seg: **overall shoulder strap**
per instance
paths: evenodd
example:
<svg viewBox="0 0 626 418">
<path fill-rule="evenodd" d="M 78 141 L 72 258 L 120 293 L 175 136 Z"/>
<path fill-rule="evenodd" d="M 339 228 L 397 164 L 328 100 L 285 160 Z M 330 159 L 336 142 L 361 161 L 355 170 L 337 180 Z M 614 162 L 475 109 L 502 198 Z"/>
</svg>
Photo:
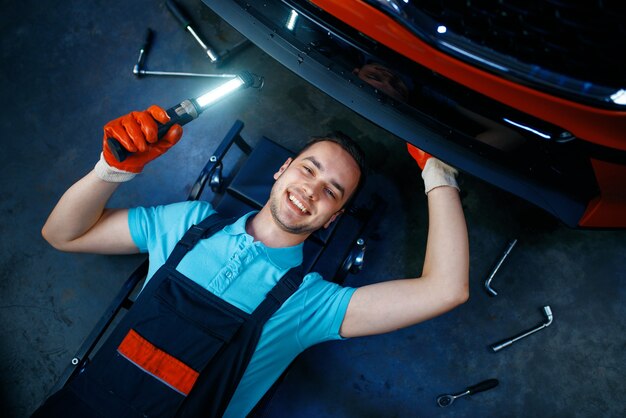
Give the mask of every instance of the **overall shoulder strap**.
<svg viewBox="0 0 626 418">
<path fill-rule="evenodd" d="M 251 317 L 253 319 L 262 326 L 282 305 L 299 287 L 303 281 L 304 275 L 300 266 L 291 269 L 285 274 L 268 294 L 258 307 L 252 312 Z"/>
<path fill-rule="evenodd" d="M 225 227 L 225 226 L 234 222 L 236 218 L 227 218 L 222 216 L 217 213 L 214 213 L 206 218 L 197 225 L 192 225 L 183 236 L 176 245 L 169 256 L 165 264 L 172 267 L 176 267 L 182 259 L 200 240 L 208 238 Z"/>
</svg>

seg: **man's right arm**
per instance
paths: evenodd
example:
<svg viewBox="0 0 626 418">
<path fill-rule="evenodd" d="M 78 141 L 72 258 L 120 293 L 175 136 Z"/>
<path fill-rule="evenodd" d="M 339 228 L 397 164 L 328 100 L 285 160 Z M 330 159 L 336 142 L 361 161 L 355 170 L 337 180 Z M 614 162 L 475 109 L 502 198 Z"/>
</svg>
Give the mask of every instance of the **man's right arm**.
<svg viewBox="0 0 626 418">
<path fill-rule="evenodd" d="M 105 182 L 92 171 L 66 191 L 57 204 L 42 229 L 42 236 L 55 248 L 64 251 L 109 254 L 129 254 L 139 252 L 130 235 L 128 224 L 128 209 L 105 209 L 105 205 L 120 183 Z"/>
<path fill-rule="evenodd" d="M 103 153 L 95 169 L 69 188 L 61 198 L 47 220 L 42 230 L 43 237 L 54 247 L 63 251 L 109 254 L 126 254 L 135 253 L 139 251 L 131 237 L 128 221 L 128 209 L 106 209 L 106 204 L 121 182 L 129 180 L 143 169 L 144 165 L 163 154 L 182 137 L 182 128 L 178 125 L 173 125 L 161 140 L 157 136 L 158 126 L 156 121 L 164 124 L 170 119 L 164 110 L 156 106 L 151 106 L 147 111 L 131 113 L 109 122 L 104 128 Z M 122 162 L 116 161 L 109 149 L 106 139 L 110 137 L 117 139 L 124 148 L 132 153 Z"/>
</svg>

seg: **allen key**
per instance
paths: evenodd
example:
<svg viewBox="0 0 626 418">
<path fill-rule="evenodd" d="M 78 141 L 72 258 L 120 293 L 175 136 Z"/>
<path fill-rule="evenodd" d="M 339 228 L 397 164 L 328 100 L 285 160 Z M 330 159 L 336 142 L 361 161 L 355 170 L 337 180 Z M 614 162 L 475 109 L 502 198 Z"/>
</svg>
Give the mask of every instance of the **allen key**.
<svg viewBox="0 0 626 418">
<path fill-rule="evenodd" d="M 507 258 L 513 248 L 516 244 L 518 240 L 514 239 L 509 242 L 504 252 L 496 264 L 493 268 L 489 276 L 484 284 L 485 288 L 490 296 L 498 296 L 496 290 L 489 286 L 494 277 L 506 258 Z"/>
</svg>

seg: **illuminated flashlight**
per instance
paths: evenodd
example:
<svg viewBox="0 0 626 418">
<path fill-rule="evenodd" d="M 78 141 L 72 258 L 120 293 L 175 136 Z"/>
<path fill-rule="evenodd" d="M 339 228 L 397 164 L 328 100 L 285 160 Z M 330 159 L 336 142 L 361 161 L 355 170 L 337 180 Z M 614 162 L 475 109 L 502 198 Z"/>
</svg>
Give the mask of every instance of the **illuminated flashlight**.
<svg viewBox="0 0 626 418">
<path fill-rule="evenodd" d="M 158 133 L 158 137 L 162 138 L 174 124 L 183 125 L 197 118 L 199 114 L 218 101 L 228 95 L 242 88 L 252 87 L 258 80 L 259 78 L 247 72 L 242 72 L 225 83 L 210 91 L 194 99 L 188 99 L 168 109 L 167 113 L 171 120 L 164 124 L 159 124 Z M 123 147 L 115 138 L 107 138 L 107 144 L 113 156 L 120 162 L 124 161 L 128 156 L 130 152 Z"/>
</svg>

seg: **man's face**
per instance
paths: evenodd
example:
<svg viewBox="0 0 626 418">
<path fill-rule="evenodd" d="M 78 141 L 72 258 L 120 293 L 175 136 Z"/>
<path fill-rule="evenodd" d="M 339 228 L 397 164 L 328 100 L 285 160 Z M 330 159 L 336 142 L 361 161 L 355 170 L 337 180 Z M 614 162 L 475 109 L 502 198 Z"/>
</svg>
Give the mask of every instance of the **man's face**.
<svg viewBox="0 0 626 418">
<path fill-rule="evenodd" d="M 284 230 L 290 233 L 307 235 L 322 227 L 328 227 L 333 220 L 342 212 L 342 208 L 356 188 L 360 177 L 359 167 L 352 157 L 339 145 L 329 141 L 323 141 L 314 144 L 307 149 L 293 160 L 289 158 L 274 176 L 275 182 L 271 192 L 269 201 L 270 211 L 275 222 Z"/>
</svg>

